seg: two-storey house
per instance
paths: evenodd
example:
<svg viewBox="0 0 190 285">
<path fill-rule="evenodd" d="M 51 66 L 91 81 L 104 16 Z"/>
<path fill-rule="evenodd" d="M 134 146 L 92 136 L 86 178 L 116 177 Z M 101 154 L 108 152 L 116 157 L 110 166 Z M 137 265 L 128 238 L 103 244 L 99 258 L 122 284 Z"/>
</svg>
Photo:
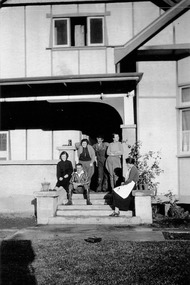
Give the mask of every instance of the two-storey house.
<svg viewBox="0 0 190 285">
<path fill-rule="evenodd" d="M 126 158 L 129 151 L 128 145 L 132 145 L 137 140 L 142 141 L 142 151 L 161 151 L 161 167 L 165 172 L 159 179 L 158 195 L 170 190 L 182 200 L 190 201 L 189 185 L 190 181 L 190 66 L 190 0 L 137 0 L 133 1 L 95 0 L 2 0 L 0 10 L 0 190 L 0 207 L 2 211 L 21 211 L 33 209 L 31 203 L 33 192 L 39 190 L 44 179 L 50 181 L 53 188 L 56 181 L 56 166 L 61 148 L 68 150 L 71 161 L 75 162 L 75 145 L 85 134 L 93 140 L 100 133 L 104 133 L 106 140 L 111 141 L 111 132 L 118 132 L 122 138 Z"/>
</svg>

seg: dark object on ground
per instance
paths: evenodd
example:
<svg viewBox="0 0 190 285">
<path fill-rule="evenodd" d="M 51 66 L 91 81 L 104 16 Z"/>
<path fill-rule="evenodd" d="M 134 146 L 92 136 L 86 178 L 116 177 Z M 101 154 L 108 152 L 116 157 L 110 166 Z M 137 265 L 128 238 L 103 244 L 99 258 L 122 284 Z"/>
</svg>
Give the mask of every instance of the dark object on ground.
<svg viewBox="0 0 190 285">
<path fill-rule="evenodd" d="M 87 237 L 89 238 L 85 239 L 86 242 L 95 243 L 99 242 L 103 239 L 102 238 L 96 237 Z"/>
</svg>

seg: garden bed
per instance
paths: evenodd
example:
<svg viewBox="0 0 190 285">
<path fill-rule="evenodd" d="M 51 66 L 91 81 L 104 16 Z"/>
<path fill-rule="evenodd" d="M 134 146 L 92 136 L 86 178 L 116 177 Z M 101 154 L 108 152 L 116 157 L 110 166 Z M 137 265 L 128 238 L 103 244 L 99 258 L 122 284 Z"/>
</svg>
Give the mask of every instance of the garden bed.
<svg viewBox="0 0 190 285">
<path fill-rule="evenodd" d="M 163 234 L 165 239 L 168 240 L 190 240 L 190 232 L 175 232 L 171 231 L 173 232 L 164 231 Z"/>
<path fill-rule="evenodd" d="M 180 218 L 171 218 L 163 216 L 161 216 L 154 219 L 153 220 L 153 224 L 151 226 L 154 228 L 173 228 L 186 229 L 190 229 L 190 220 L 189 218 L 184 219 Z"/>
</svg>

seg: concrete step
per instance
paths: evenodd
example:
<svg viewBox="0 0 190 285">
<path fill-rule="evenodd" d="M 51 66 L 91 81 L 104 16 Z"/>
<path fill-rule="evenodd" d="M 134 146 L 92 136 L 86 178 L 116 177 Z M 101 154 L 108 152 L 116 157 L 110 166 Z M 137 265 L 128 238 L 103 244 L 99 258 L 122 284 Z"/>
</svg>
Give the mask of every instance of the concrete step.
<svg viewBox="0 0 190 285">
<path fill-rule="evenodd" d="M 86 205 L 86 199 L 82 198 L 81 199 L 77 199 L 73 198 L 72 201 L 74 205 L 84 205 L 82 206 Z M 93 205 L 103 205 L 105 204 L 105 200 L 103 199 L 92 199 L 90 196 L 90 201 L 91 201 Z M 68 200 L 63 201 L 66 203 L 67 201 Z"/>
<path fill-rule="evenodd" d="M 111 210 L 111 206 L 107 205 L 97 204 L 90 205 L 86 205 L 86 201 L 84 206 L 84 204 L 78 204 L 74 205 L 76 204 L 70 205 L 59 205 L 57 209 L 58 210 L 66 211 L 69 210 L 97 210 Z"/>
<path fill-rule="evenodd" d="M 106 205 L 104 197 L 105 197 L 106 193 L 94 193 L 90 193 L 90 199 L 93 205 L 86 205 L 86 200 L 82 194 L 73 194 L 72 199 L 74 205 L 59 205 L 56 213 L 56 217 L 49 218 L 49 224 L 123 224 L 127 225 L 140 223 L 140 218 L 132 217 L 132 211 L 120 211 L 120 217 L 111 217 L 109 216 L 113 211 L 110 205 Z"/>
<path fill-rule="evenodd" d="M 93 192 L 90 193 L 90 198 L 93 199 L 97 200 L 100 199 L 104 199 L 104 197 L 105 197 L 107 193 L 97 192 L 99 193 Z M 83 199 L 83 194 L 74 194 L 73 193 L 72 198 L 77 200 L 78 199 Z"/>
<path fill-rule="evenodd" d="M 101 193 L 99 193 L 94 192 L 90 193 L 90 199 L 93 205 L 98 205 L 96 204 L 103 205 L 105 204 L 105 200 L 104 198 L 106 194 L 106 193 L 99 192 Z M 72 201 L 74 205 L 86 205 L 86 198 L 85 200 L 83 194 L 73 194 L 72 197 Z M 65 202 L 66 204 L 66 201 Z"/>
<path fill-rule="evenodd" d="M 73 216 L 103 216 L 105 217 L 110 215 L 113 211 L 112 209 L 92 210 L 94 209 L 86 208 L 88 209 L 74 210 L 76 209 L 61 210 L 57 210 L 56 215 L 57 216 L 66 216 L 64 217 Z M 131 211 L 127 211 L 125 215 L 126 216 L 132 216 L 132 212 Z"/>
<path fill-rule="evenodd" d="M 102 224 L 111 225 L 109 224 L 116 225 L 137 225 L 142 223 L 140 217 L 131 217 L 120 214 L 122 215 L 118 217 L 100 216 L 68 216 L 66 217 L 62 216 L 58 216 L 50 218 L 49 217 L 48 224 L 55 224 L 59 225 L 68 224 L 92 224 L 96 225 L 98 224 Z"/>
</svg>

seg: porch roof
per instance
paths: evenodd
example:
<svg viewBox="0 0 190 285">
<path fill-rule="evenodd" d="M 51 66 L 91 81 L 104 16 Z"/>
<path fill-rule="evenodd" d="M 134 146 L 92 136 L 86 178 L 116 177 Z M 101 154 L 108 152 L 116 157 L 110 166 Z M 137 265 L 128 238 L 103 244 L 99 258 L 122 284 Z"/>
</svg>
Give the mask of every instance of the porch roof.
<svg viewBox="0 0 190 285">
<path fill-rule="evenodd" d="M 169 44 L 167 45 L 161 45 L 143 46 L 141 47 L 136 51 L 137 61 L 157 61 L 164 60 L 169 61 L 173 60 L 176 61 L 184 58 L 188 56 L 190 56 L 190 44 Z"/>
<path fill-rule="evenodd" d="M 40 96 L 44 97 L 51 96 L 83 95 L 92 94 L 114 94 L 127 93 L 135 89 L 137 84 L 141 79 L 143 74 L 134 72 L 135 73 L 126 73 L 106 74 L 84 75 L 57 76 L 33 77 L 5 79 L 0 79 L 0 86 L 1 90 L 0 94 L 0 102 L 3 102 L 5 98 L 12 98 L 19 97 L 22 101 L 22 97 L 36 97 Z"/>
</svg>

